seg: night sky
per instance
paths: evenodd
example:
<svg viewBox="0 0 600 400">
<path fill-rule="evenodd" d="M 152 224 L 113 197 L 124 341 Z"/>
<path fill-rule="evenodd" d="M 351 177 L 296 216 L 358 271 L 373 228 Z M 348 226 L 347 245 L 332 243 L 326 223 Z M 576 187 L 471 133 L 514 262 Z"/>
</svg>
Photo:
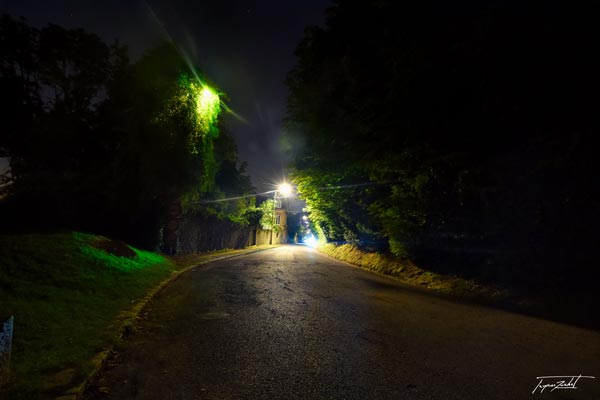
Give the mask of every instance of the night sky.
<svg viewBox="0 0 600 400">
<path fill-rule="evenodd" d="M 285 178 L 285 161 L 279 147 L 282 120 L 285 110 L 286 88 L 284 82 L 287 73 L 295 64 L 294 50 L 301 38 L 306 25 L 322 25 L 329 0 L 261 1 L 187 1 L 183 0 L 121 1 L 68 1 L 0 0 L 0 12 L 25 17 L 30 24 L 40 27 L 53 23 L 69 28 L 83 28 L 98 35 L 108 42 L 117 37 L 130 47 L 130 55 L 134 60 L 146 49 L 165 39 L 172 39 L 208 77 L 228 95 L 227 105 L 244 118 L 244 122 L 230 115 L 225 116 L 226 124 L 237 142 L 240 160 L 248 162 L 248 171 L 258 192 L 273 189 L 273 185 Z"/>
</svg>

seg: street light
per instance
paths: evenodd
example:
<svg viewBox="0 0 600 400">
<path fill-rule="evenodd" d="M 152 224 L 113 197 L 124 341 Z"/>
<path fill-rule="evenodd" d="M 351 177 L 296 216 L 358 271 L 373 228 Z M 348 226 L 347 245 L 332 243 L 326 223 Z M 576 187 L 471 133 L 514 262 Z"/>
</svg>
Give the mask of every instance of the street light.
<svg viewBox="0 0 600 400">
<path fill-rule="evenodd" d="M 280 195 L 279 197 L 289 197 L 292 193 L 292 186 L 287 183 L 283 183 L 278 185 L 276 190 L 274 192 L 273 202 L 272 215 L 272 227 L 270 237 L 270 243 L 268 244 L 273 244 L 273 232 L 275 228 L 276 222 L 275 213 L 275 209 L 276 199 L 278 198 L 278 194 Z"/>
<path fill-rule="evenodd" d="M 286 183 L 283 183 L 278 186 L 278 190 L 282 197 L 287 197 L 292 194 L 292 186 Z"/>
</svg>

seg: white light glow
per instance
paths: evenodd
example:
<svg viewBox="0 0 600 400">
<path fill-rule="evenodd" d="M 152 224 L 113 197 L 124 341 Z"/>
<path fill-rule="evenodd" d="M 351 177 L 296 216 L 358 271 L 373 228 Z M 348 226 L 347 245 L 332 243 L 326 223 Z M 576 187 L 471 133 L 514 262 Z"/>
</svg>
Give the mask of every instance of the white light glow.
<svg viewBox="0 0 600 400">
<path fill-rule="evenodd" d="M 285 183 L 284 183 L 279 185 L 278 190 L 279 194 L 284 197 L 290 196 L 292 192 L 292 188 L 289 184 Z"/>
<path fill-rule="evenodd" d="M 311 234 L 304 239 L 304 243 L 310 247 L 315 248 L 316 248 L 318 243 L 316 238 Z"/>
</svg>

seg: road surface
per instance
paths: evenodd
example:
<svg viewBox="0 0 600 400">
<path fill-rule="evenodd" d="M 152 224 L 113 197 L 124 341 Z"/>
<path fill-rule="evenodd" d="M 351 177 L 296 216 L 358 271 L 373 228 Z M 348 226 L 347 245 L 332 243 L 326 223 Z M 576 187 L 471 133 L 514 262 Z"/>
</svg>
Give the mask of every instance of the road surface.
<svg viewBox="0 0 600 400">
<path fill-rule="evenodd" d="M 461 399 L 600 399 L 600 333 L 489 308 L 455 302 L 328 258 L 302 246 L 286 246 L 201 266 L 184 274 L 163 291 L 150 306 L 139 330 L 128 339 L 112 365 L 103 372 L 97 386 L 88 391 L 88 399 Z M 571 389 L 536 388 L 540 376 L 580 376 L 595 376 L 596 379 L 581 377 Z M 541 383 L 550 386 L 565 378 L 544 378 Z"/>
</svg>

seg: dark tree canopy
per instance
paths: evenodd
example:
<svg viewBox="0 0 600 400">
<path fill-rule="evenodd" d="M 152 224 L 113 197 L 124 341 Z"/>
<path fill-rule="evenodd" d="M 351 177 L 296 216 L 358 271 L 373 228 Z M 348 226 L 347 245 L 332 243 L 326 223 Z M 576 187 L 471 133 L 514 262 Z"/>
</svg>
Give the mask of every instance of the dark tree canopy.
<svg viewBox="0 0 600 400">
<path fill-rule="evenodd" d="M 595 113 L 599 88 L 598 65 L 593 49 L 600 30 L 591 13 L 580 5 L 505 1 L 454 2 L 340 1 L 329 9 L 325 28 L 309 28 L 297 49 L 298 64 L 288 77 L 288 142 L 304 144 L 293 162 L 295 179 L 313 217 L 330 240 L 352 240 L 358 243 L 386 243 L 393 254 L 413 256 L 439 266 L 451 260 L 471 274 L 533 282 L 547 267 L 563 278 L 575 271 L 590 271 L 587 265 L 598 258 L 596 227 L 600 221 L 594 171 L 598 170 L 593 143 L 599 126 Z"/>
<path fill-rule="evenodd" d="M 175 202 L 184 202 L 187 208 L 199 207 L 197 199 L 225 194 L 245 194 L 252 190 L 243 166 L 238 165 L 237 150 L 227 134 L 219 135 L 220 93 L 209 85 L 199 69 L 192 71 L 178 50 L 168 42 L 147 51 L 134 63 L 129 62 L 126 48 L 117 42 L 109 46 L 94 35 L 79 29 L 66 29 L 53 25 L 40 29 L 31 28 L 25 22 L 5 15 L 0 19 L 0 69 L 2 134 L 0 138 L 0 157 L 10 157 L 10 184 L 0 187 L 5 193 L 0 205 L 0 214 L 4 226 L 22 229 L 59 228 L 83 229 L 109 234 L 149 247 L 156 246 L 168 208 Z M 231 206 L 231 212 L 244 213 Z"/>
</svg>

